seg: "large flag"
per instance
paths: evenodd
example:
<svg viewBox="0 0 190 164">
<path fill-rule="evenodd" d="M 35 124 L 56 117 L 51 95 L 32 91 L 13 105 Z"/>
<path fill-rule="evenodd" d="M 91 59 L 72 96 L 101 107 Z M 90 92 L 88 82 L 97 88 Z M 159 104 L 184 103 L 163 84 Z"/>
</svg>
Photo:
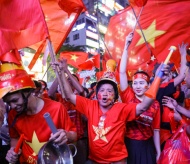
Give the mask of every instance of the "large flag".
<svg viewBox="0 0 190 164">
<path fill-rule="evenodd" d="M 6 62 L 14 63 L 18 65 L 20 65 L 21 61 L 20 63 L 21 59 L 21 56 L 17 49 L 13 49 L 15 50 L 12 50 L 4 54 L 0 55 L 0 62 L 3 63 L 8 63 Z"/>
<path fill-rule="evenodd" d="M 48 32 L 44 17 L 39 0 L 1 0 L 0 3 L 0 55 L 2 55 L 14 49 L 20 49 L 31 45 L 40 41 L 45 40 L 48 36 Z"/>
<path fill-rule="evenodd" d="M 67 63 L 71 65 L 76 68 L 78 68 L 78 64 L 79 65 L 83 63 L 87 60 L 88 56 L 88 53 L 82 52 L 61 52 L 60 54 L 60 58 L 64 58 L 67 59 Z"/>
<path fill-rule="evenodd" d="M 128 0 L 130 5 L 132 6 L 136 6 L 141 7 L 145 5 L 146 5 L 147 1 L 148 0 Z"/>
<path fill-rule="evenodd" d="M 40 0 L 41 5 L 44 13 L 50 36 L 50 37 L 55 53 L 57 53 L 65 40 L 70 32 L 79 15 L 86 9 L 82 1 L 83 0 Z M 33 45 L 30 47 L 34 49 L 37 51 L 39 47 L 39 46 L 44 43 L 39 43 L 37 44 Z M 36 61 L 36 57 L 29 66 L 29 69 L 33 69 L 32 68 Z M 44 47 L 43 53 L 45 52 L 45 48 Z M 39 53 L 38 56 L 40 55 Z"/>
<path fill-rule="evenodd" d="M 79 69 L 84 70 L 90 70 L 94 67 L 98 68 L 99 70 L 100 68 L 100 54 L 96 55 L 94 55 L 94 56 L 88 59 L 83 63 L 79 65 L 78 64 Z"/>
<path fill-rule="evenodd" d="M 153 69 L 152 64 L 156 61 L 160 62 L 164 61 L 169 52 L 170 46 L 177 46 L 183 42 L 187 42 L 190 43 L 190 22 L 186 20 L 190 17 L 189 7 L 190 9 L 190 0 L 161 0 L 157 1 L 153 0 L 148 0 L 147 4 L 145 5 L 139 20 L 143 35 L 138 24 L 134 32 L 134 37 L 131 44 L 129 48 L 128 69 L 128 73 L 132 76 L 131 70 L 144 70 L 149 72 Z M 123 50 L 126 36 L 132 31 L 135 25 L 136 21 L 132 8 L 128 7 L 116 15 L 111 18 L 105 38 L 105 42 L 107 46 L 112 57 L 119 63 Z M 178 69 L 180 61 L 180 56 L 178 48 L 172 55 L 170 61 L 175 63 L 175 65 Z M 139 15 L 141 8 L 137 7 L 134 7 L 134 10 L 137 16 Z M 143 37 L 145 37 L 147 42 L 146 43 Z"/>
</svg>

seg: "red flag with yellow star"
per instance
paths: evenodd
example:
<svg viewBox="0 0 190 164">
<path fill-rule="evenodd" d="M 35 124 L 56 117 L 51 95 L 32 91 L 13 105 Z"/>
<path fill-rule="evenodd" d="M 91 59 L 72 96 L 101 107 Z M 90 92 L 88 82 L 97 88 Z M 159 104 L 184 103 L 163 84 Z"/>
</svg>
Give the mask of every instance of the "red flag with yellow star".
<svg viewBox="0 0 190 164">
<path fill-rule="evenodd" d="M 58 53 L 59 50 L 65 40 L 69 34 L 73 26 L 81 13 L 85 10 L 86 10 L 85 6 L 82 1 L 83 0 L 57 0 L 59 1 L 53 0 L 40 0 L 42 10 L 45 16 L 45 18 L 50 36 L 50 37 L 55 53 Z M 45 43 L 40 42 L 38 43 L 30 46 L 31 48 L 36 50 L 37 52 L 39 48 L 39 47 L 43 45 Z M 32 60 L 29 69 L 32 69 L 33 66 L 36 62 L 37 58 L 39 58 L 40 53 L 38 53 Z M 44 55 L 44 60 L 46 60 L 49 53 L 46 53 L 46 55 Z M 44 53 L 45 51 L 45 47 L 41 52 Z"/>
<path fill-rule="evenodd" d="M 67 63 L 73 66 L 74 67 L 78 68 L 78 64 L 79 65 L 86 61 L 88 56 L 88 53 L 82 52 L 61 52 L 60 54 L 60 58 L 64 58 L 67 59 Z"/>
<path fill-rule="evenodd" d="M 0 21 L 1 19 L 0 28 L 0 55 L 4 54 L 14 49 L 20 49 L 31 45 L 46 39 L 49 36 L 47 27 L 44 18 L 44 14 L 43 14 L 39 0 L 13 0 L 9 1 L 5 0 L 1 0 L 0 3 Z"/>
<path fill-rule="evenodd" d="M 147 1 L 148 0 L 129 0 L 130 5 L 135 6 L 141 7 L 145 5 L 146 5 Z"/>
<path fill-rule="evenodd" d="M 153 0 L 148 0 L 146 5 L 145 5 L 139 20 L 140 28 L 138 24 L 134 31 L 134 36 L 131 44 L 129 48 L 128 66 L 128 70 L 131 75 L 132 70 L 136 70 L 141 69 L 149 72 L 153 69 L 152 66 L 155 61 L 161 62 L 165 60 L 166 56 L 168 55 L 170 46 L 176 46 L 176 47 L 184 41 L 190 43 L 190 29 L 189 31 L 190 22 L 186 20 L 190 17 L 189 7 L 190 9 L 190 0 L 161 0 L 157 1 Z M 132 31 L 135 26 L 136 21 L 132 8 L 128 7 L 116 15 L 111 18 L 105 38 L 105 42 L 110 53 L 115 60 L 119 62 L 123 51 L 126 36 Z M 172 55 L 170 61 L 175 63 L 175 66 L 179 68 L 180 56 L 178 48 Z M 138 7 L 134 7 L 134 10 L 137 16 L 139 15 L 141 8 Z M 145 42 L 144 37 L 145 37 L 147 42 Z M 143 34 L 142 34 L 141 30 L 142 28 Z"/>
<path fill-rule="evenodd" d="M 90 70 L 94 67 L 98 68 L 99 70 L 100 68 L 100 54 L 96 55 L 94 55 L 94 56 L 88 59 L 84 62 L 83 63 L 78 65 L 79 67 L 79 69 L 84 70 Z"/>
</svg>

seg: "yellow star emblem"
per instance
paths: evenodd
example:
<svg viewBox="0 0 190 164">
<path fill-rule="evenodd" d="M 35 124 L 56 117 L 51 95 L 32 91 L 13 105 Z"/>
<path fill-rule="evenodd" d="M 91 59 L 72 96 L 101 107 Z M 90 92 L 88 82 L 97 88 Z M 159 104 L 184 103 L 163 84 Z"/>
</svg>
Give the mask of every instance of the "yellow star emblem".
<svg viewBox="0 0 190 164">
<path fill-rule="evenodd" d="M 155 41 L 156 37 L 157 37 L 165 33 L 167 31 L 156 30 L 156 22 L 155 19 L 147 29 L 142 30 L 147 41 L 151 46 L 155 48 Z M 136 45 L 137 46 L 143 44 L 145 42 L 143 37 L 143 33 L 142 35 L 141 30 L 136 29 L 138 30 L 136 30 L 137 32 L 141 37 Z"/>
<path fill-rule="evenodd" d="M 37 155 L 40 149 L 46 142 L 39 142 L 38 138 L 35 132 L 34 130 L 32 138 L 32 142 L 30 143 L 31 142 L 26 142 L 33 150 L 34 151 L 33 155 Z"/>
<path fill-rule="evenodd" d="M 96 134 L 96 136 L 93 141 L 95 141 L 99 139 L 104 140 L 102 141 L 108 142 L 106 136 L 106 135 L 111 128 L 112 127 L 108 127 L 104 129 L 103 128 L 99 128 L 93 125 L 92 124 L 93 128 L 93 129 Z"/>
<path fill-rule="evenodd" d="M 72 55 L 71 56 L 71 60 L 74 60 L 76 63 L 76 61 L 78 57 L 74 54 Z"/>
</svg>

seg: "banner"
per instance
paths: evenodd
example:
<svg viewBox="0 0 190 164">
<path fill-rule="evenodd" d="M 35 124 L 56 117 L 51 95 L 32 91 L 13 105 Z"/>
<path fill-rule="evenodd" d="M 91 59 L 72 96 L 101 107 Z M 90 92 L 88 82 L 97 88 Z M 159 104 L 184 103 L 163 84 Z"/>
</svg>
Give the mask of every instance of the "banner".
<svg viewBox="0 0 190 164">
<path fill-rule="evenodd" d="M 50 0 L 40 0 L 40 1 L 47 25 L 50 36 L 50 37 L 55 53 L 57 53 L 70 32 L 77 19 L 81 12 L 85 10 L 86 9 L 82 1 L 83 0 Z M 30 46 L 31 48 L 36 50 L 37 51 L 41 44 L 44 44 L 41 42 L 34 45 Z M 33 66 L 34 65 L 30 65 L 30 70 Z M 45 50 L 45 47 L 42 52 L 43 54 Z M 30 61 L 34 63 L 36 62 L 36 58 L 35 61 Z"/>
<path fill-rule="evenodd" d="M 83 63 L 87 60 L 88 56 L 88 54 L 84 52 L 61 52 L 60 54 L 60 58 L 64 58 L 67 59 L 67 63 L 71 65 L 76 68 L 78 68 L 78 64 L 79 65 Z"/>
<path fill-rule="evenodd" d="M 45 22 L 44 17 L 39 0 L 1 0 L 0 3 L 0 55 L 4 54 L 14 49 L 20 49 L 29 46 L 38 42 L 44 40 L 48 37 L 48 30 Z"/>
<path fill-rule="evenodd" d="M 131 44 L 129 47 L 128 67 L 127 69 L 131 76 L 133 71 L 140 70 L 145 70 L 150 74 L 156 61 L 160 62 L 164 61 L 169 52 L 170 46 L 177 46 L 183 42 L 190 43 L 190 29 L 189 31 L 190 22 L 186 20 L 190 17 L 189 7 L 190 9 L 190 0 L 148 0 L 146 5 L 145 5 L 139 20 L 140 26 L 137 24 L 134 32 L 134 36 Z M 105 42 L 112 57 L 113 57 L 118 63 L 122 55 L 126 36 L 132 31 L 136 23 L 136 19 L 133 11 L 130 6 L 119 13 L 111 18 L 105 38 Z M 172 55 L 170 61 L 174 63 L 177 69 L 180 63 L 180 56 L 178 48 Z M 139 15 L 141 8 L 137 7 L 133 7 L 137 17 Z M 144 36 L 146 40 L 145 43 Z M 142 28 L 143 34 L 141 31 Z"/>
</svg>

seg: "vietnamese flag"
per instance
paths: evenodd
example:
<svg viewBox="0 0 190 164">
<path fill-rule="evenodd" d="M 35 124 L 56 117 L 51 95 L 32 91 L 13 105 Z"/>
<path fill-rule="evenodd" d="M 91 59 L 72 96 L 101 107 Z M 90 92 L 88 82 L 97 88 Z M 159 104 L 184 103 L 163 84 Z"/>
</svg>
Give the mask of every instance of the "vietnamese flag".
<svg viewBox="0 0 190 164">
<path fill-rule="evenodd" d="M 60 54 L 60 58 L 62 58 L 67 59 L 67 63 L 71 65 L 76 68 L 78 68 L 78 64 L 79 65 L 83 63 L 87 60 L 88 56 L 88 53 L 84 52 L 61 52 Z"/>
<path fill-rule="evenodd" d="M 180 44 L 183 42 L 190 43 L 190 21 L 186 21 L 190 16 L 190 0 L 161 0 L 157 1 L 153 0 L 148 0 L 146 5 L 145 5 L 139 20 L 142 30 L 147 41 L 147 45 L 145 41 L 144 41 L 142 33 L 139 26 L 137 25 L 135 30 L 133 39 L 129 49 L 128 66 L 128 70 L 129 74 L 132 74 L 133 70 L 144 70 L 150 73 L 153 68 L 152 66 L 155 61 L 161 62 L 165 60 L 166 56 L 168 55 L 170 46 L 175 46 L 178 48 L 178 44 Z M 132 7 L 128 7 L 120 12 L 120 13 L 112 17 L 109 24 L 107 32 L 105 36 L 105 41 L 111 55 L 118 63 L 120 59 L 123 51 L 126 36 L 132 31 L 135 25 L 136 21 L 134 14 L 131 8 Z M 172 55 L 170 61 L 175 63 L 176 68 L 179 68 L 180 58 L 179 50 L 177 49 Z M 138 17 L 141 8 L 137 7 L 134 7 L 135 12 Z"/>
<path fill-rule="evenodd" d="M 98 68 L 99 70 L 100 68 L 100 54 L 96 55 L 94 55 L 94 56 L 88 59 L 83 63 L 78 65 L 79 69 L 84 70 L 90 70 L 94 67 Z"/>
<path fill-rule="evenodd" d="M 96 72 L 96 80 L 99 81 L 103 76 L 105 71 L 98 71 L 100 72 Z"/>
<path fill-rule="evenodd" d="M 39 0 L 1 0 L 0 3 L 0 55 L 4 54 L 9 51 L 15 49 L 20 49 L 31 45 L 40 41 L 44 40 L 49 36 L 43 13 L 41 9 L 41 4 L 40 6 Z"/>
<path fill-rule="evenodd" d="M 148 0 L 128 0 L 130 5 L 132 6 L 136 6 L 141 7 L 146 5 L 147 1 Z"/>
<path fill-rule="evenodd" d="M 81 13 L 82 12 L 86 9 L 82 1 L 83 0 L 40 0 L 40 1 L 47 25 L 50 36 L 50 39 L 52 43 L 55 53 L 57 54 L 60 49 L 60 48 L 70 32 L 77 19 Z M 30 46 L 31 48 L 36 50 L 36 52 L 42 43 L 41 42 L 34 45 Z M 35 61 L 31 61 L 32 65 L 29 65 L 29 69 L 33 69 L 32 68 L 36 61 L 36 57 L 34 60 Z M 43 54 L 45 51 L 45 47 L 42 52 Z M 50 53 L 46 53 L 47 55 Z M 40 53 L 38 56 L 39 57 Z"/>
<path fill-rule="evenodd" d="M 20 65 L 21 63 L 21 56 L 17 49 L 14 49 L 4 54 L 0 55 L 0 62 L 3 62 L 1 63 L 5 62 L 6 63 L 7 62 L 12 63 L 16 63 L 14 64 Z"/>
<path fill-rule="evenodd" d="M 86 8 L 81 0 L 58 0 L 58 3 L 62 10 L 63 10 L 68 13 L 69 17 L 74 11 L 74 13 L 78 13 L 81 9 L 82 6 L 83 10 L 86 10 Z M 68 4 L 69 2 L 69 6 Z"/>
</svg>

